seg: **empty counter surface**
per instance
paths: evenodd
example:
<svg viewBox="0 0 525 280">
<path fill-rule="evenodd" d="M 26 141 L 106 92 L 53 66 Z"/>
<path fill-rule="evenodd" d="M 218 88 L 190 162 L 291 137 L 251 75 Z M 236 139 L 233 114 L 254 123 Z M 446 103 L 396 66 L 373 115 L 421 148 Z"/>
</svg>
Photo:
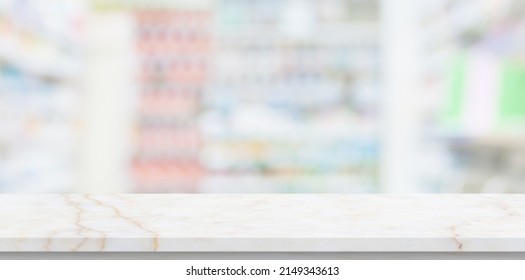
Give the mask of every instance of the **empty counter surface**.
<svg viewBox="0 0 525 280">
<path fill-rule="evenodd" d="M 525 252 L 525 195 L 185 195 L 172 194 L 146 195 L 17 195 L 5 194 L 0 196 L 0 252 L 461 252 Z"/>
</svg>

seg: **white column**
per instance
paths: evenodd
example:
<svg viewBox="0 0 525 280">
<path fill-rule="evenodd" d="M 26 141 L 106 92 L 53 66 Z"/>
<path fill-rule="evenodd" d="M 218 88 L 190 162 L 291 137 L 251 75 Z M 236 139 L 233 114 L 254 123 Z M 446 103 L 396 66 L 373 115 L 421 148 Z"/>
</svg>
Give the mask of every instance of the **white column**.
<svg viewBox="0 0 525 280">
<path fill-rule="evenodd" d="M 410 193 L 417 192 L 421 189 L 417 181 L 418 138 L 419 104 L 418 98 L 422 93 L 418 91 L 418 36 L 417 5 L 421 5 L 418 0 L 381 0 L 382 36 L 384 62 L 383 69 L 383 120 L 383 152 L 381 164 L 381 177 L 382 191 L 388 193 Z"/>
<path fill-rule="evenodd" d="M 133 32 L 134 28 L 134 22 L 131 14 L 123 12 L 105 12 L 91 15 L 88 24 L 88 41 L 87 66 L 85 80 L 84 113 L 81 158 L 81 171 L 79 191 L 85 193 L 112 193 L 129 191 L 129 179 L 128 172 L 133 120 L 133 104 L 136 91 L 134 70 L 136 66 L 135 60 Z"/>
</svg>

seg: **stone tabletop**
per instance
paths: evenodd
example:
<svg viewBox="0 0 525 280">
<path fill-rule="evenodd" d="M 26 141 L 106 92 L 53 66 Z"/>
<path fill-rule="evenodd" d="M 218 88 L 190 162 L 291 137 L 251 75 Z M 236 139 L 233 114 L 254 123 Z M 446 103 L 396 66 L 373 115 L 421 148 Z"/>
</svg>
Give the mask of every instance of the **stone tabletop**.
<svg viewBox="0 0 525 280">
<path fill-rule="evenodd" d="M 160 194 L 156 195 L 20 195 L 2 194 L 0 198 L 0 252 L 228 252 L 525 252 L 525 195 L 201 195 Z"/>
</svg>

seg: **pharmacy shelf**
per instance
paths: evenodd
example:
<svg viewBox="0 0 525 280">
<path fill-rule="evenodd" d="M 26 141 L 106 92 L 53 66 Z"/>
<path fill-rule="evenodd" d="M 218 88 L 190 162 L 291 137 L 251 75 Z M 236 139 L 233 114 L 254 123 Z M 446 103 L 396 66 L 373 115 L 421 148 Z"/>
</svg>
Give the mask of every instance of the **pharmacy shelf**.
<svg viewBox="0 0 525 280">
<path fill-rule="evenodd" d="M 0 3 L 0 103 L 3 108 L 0 113 L 0 192 L 73 192 L 76 181 L 76 145 L 79 120 L 80 78 L 82 71 L 82 46 L 81 41 L 82 9 L 82 0 L 69 2 L 33 0 L 27 1 L 7 0 Z"/>
<path fill-rule="evenodd" d="M 361 172 L 352 173 L 340 173 L 329 174 L 325 173 L 305 175 L 304 173 L 285 175 L 266 175 L 262 176 L 259 174 L 218 174 L 207 176 L 201 183 L 201 190 L 206 193 L 245 193 L 252 194 L 275 193 L 290 193 L 294 194 L 317 193 L 378 193 L 377 182 Z"/>
<path fill-rule="evenodd" d="M 439 182 L 446 192 L 451 185 L 461 185 L 462 191 L 471 192 L 514 192 L 521 187 L 522 178 L 518 176 L 523 167 L 517 157 L 524 148 L 524 125 L 519 118 L 504 116 L 503 110 L 492 104 L 499 104 L 501 98 L 502 82 L 498 77 L 508 66 L 508 62 L 519 64 L 524 53 L 525 47 L 522 31 L 524 25 L 523 16 L 525 12 L 523 1 L 507 0 L 509 1 L 435 0 L 428 3 L 421 3 L 418 7 L 421 34 L 419 38 L 423 73 L 423 85 L 419 90 L 425 93 L 426 104 L 423 116 L 425 126 L 420 127 L 420 134 L 427 143 L 426 150 L 439 149 L 442 153 L 442 157 L 436 157 L 430 166 L 449 166 L 433 175 L 433 179 L 427 180 Z M 465 85 L 453 91 L 462 90 L 463 106 L 457 116 L 445 116 L 444 109 L 451 108 L 453 80 L 463 79 Z M 465 71 L 464 77 L 460 77 L 460 71 Z M 446 182 L 441 178 L 450 178 Z M 476 88 L 476 84 L 484 86 Z"/>
<path fill-rule="evenodd" d="M 71 56 L 57 54 L 46 57 L 42 56 L 37 49 L 20 48 L 19 46 L 7 47 L 8 45 L 0 39 L 0 63 L 4 64 L 19 70 L 28 75 L 45 80 L 55 82 L 73 83 L 78 82 L 78 77 L 81 70 L 81 66 L 78 60 Z"/>
<path fill-rule="evenodd" d="M 270 26 L 262 24 L 250 24 L 246 26 L 241 25 L 231 26 L 218 25 L 214 32 L 217 45 L 222 45 L 231 46 L 236 43 L 239 44 L 233 46 L 247 46 L 270 42 L 274 42 L 279 45 L 301 45 L 316 46 L 328 48 L 342 48 L 363 45 L 377 45 L 380 39 L 379 34 L 380 28 L 378 22 L 357 22 L 355 23 L 333 24 L 320 24 L 313 29 L 311 34 L 303 37 L 296 37 L 292 36 L 277 26 Z M 260 36 L 264 33 L 264 37 Z"/>
<path fill-rule="evenodd" d="M 380 25 L 377 19 L 351 17 L 363 10 L 347 8 L 343 5 L 366 4 L 368 12 L 378 12 L 368 5 L 373 2 L 347 1 L 306 2 L 299 8 L 294 1 L 224 1 L 219 3 L 216 10 L 210 84 L 203 96 L 202 130 L 206 136 L 202 156 L 204 164 L 210 171 L 210 177 L 222 179 L 205 180 L 202 188 L 216 192 L 220 189 L 237 191 L 235 180 L 245 181 L 251 185 L 242 192 L 256 190 L 282 192 L 294 192 L 300 189 L 299 185 L 318 192 L 346 192 L 359 191 L 357 186 L 349 182 L 361 180 L 361 185 L 374 191 L 377 175 L 374 167 L 379 148 L 378 77 L 380 58 Z M 350 174 L 343 171 L 360 165 L 370 166 Z M 340 184 L 331 179 L 339 176 L 348 183 Z M 297 19 L 305 29 L 292 27 Z M 332 11 L 323 16 L 322 9 Z M 304 13 L 295 18 L 293 12 Z M 294 175 L 274 175 L 289 172 Z"/>
</svg>

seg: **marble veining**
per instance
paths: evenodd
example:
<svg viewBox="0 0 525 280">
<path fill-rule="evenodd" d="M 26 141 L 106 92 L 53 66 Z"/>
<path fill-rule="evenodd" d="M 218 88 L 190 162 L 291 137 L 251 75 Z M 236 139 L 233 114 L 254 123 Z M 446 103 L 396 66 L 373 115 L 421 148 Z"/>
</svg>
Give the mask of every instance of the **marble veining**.
<svg viewBox="0 0 525 280">
<path fill-rule="evenodd" d="M 196 252 L 200 251 L 257 252 L 447 252 L 525 252 L 525 195 L 166 195 L 17 195 L 5 194 L 0 196 L 0 252 L 91 252 L 95 251 L 114 252 Z"/>
</svg>

